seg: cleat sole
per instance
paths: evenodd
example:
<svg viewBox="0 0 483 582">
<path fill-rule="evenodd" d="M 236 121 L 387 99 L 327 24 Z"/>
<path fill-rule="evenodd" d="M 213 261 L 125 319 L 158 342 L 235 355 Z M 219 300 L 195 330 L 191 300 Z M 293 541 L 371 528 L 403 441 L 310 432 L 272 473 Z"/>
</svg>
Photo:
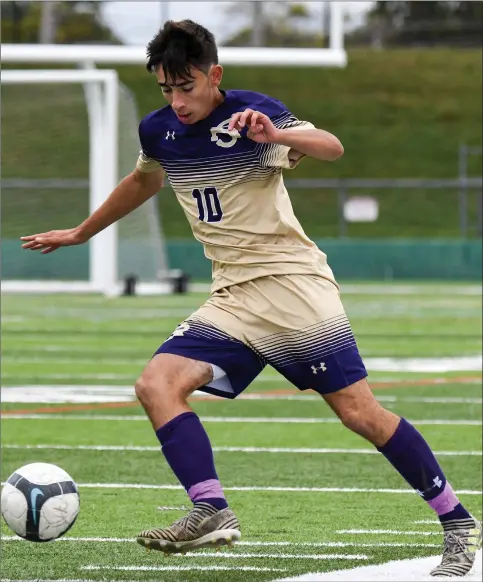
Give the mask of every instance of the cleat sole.
<svg viewBox="0 0 483 582">
<path fill-rule="evenodd" d="M 180 553 L 184 553 L 199 549 L 216 547 L 217 552 L 223 545 L 233 549 L 235 542 L 241 540 L 241 532 L 238 530 L 218 530 L 194 540 L 183 542 L 171 542 L 167 540 L 146 538 L 142 537 L 137 538 L 138 543 L 153 550 L 161 551 L 166 555 Z"/>
</svg>

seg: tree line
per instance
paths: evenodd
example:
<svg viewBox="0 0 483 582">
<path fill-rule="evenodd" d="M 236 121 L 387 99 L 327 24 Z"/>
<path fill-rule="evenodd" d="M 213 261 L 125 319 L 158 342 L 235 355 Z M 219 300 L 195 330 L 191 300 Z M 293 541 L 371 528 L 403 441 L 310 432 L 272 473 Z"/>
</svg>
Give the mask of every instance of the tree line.
<svg viewBox="0 0 483 582">
<path fill-rule="evenodd" d="M 375 7 L 369 12 L 365 25 L 354 32 L 347 38 L 348 44 L 369 44 L 382 47 L 386 46 L 481 46 L 483 30 L 483 3 L 478 1 L 410 1 L 384 0 L 376 2 Z"/>
<path fill-rule="evenodd" d="M 95 43 L 120 44 L 121 42 L 110 28 L 103 23 L 100 12 L 101 2 L 93 1 L 89 2 L 67 1 L 1 1 L 1 34 L 3 43 L 51 43 L 78 44 Z"/>
<path fill-rule="evenodd" d="M 478 1 L 415 1 L 381 0 L 368 12 L 363 24 L 345 35 L 346 46 L 360 45 L 377 47 L 408 46 L 481 46 L 483 27 L 483 3 Z M 24 1 L 2 1 L 1 35 L 3 43 L 31 43 L 44 42 L 67 43 L 97 43 L 120 44 L 121 40 L 115 34 L 101 19 L 101 1 Z M 227 46 L 244 46 L 323 47 L 328 45 L 328 8 L 314 27 L 315 16 L 309 3 L 252 1 L 248 2 L 234 2 L 227 10 L 227 16 L 247 23 L 222 43 Z"/>
</svg>

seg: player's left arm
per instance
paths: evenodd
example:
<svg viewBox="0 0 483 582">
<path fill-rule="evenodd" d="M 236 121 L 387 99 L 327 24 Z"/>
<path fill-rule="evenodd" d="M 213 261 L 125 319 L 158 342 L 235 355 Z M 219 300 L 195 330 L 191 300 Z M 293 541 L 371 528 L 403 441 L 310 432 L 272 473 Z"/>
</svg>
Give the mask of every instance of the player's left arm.
<svg viewBox="0 0 483 582">
<path fill-rule="evenodd" d="M 301 127 L 277 128 L 267 114 L 247 108 L 244 112 L 238 112 L 233 115 L 228 128 L 230 130 L 235 129 L 239 130 L 246 126 L 248 127 L 247 137 L 258 143 L 271 143 L 290 148 L 291 152 L 295 152 L 325 161 L 334 161 L 343 155 L 344 149 L 338 138 L 329 132 L 315 128 L 311 124 Z"/>
</svg>

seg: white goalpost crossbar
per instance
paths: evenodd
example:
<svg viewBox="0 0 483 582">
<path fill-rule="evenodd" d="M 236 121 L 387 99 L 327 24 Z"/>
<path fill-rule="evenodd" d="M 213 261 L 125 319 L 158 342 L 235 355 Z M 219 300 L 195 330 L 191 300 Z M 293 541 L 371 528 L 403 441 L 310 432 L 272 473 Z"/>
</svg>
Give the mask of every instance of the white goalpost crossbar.
<svg viewBox="0 0 483 582">
<path fill-rule="evenodd" d="M 146 48 L 142 46 L 73 45 L 63 45 L 61 52 L 58 45 L 22 45 L 2 44 L 1 62 L 16 63 L 50 62 L 61 63 L 88 62 L 99 64 L 144 64 L 146 60 Z M 263 47 L 219 47 L 219 64 L 226 65 L 277 66 L 345 67 L 347 63 L 347 56 L 345 50 L 339 46 L 335 48 L 331 47 L 327 48 L 285 48 Z"/>
<path fill-rule="evenodd" d="M 262 47 L 228 47 L 220 46 L 219 51 L 219 61 L 223 65 L 278 66 L 308 66 L 345 67 L 347 63 L 347 57 L 344 47 L 344 2 L 336 1 L 329 1 L 330 17 L 329 42 L 329 48 L 284 48 Z M 142 64 L 146 62 L 146 48 L 142 46 L 74 45 L 12 44 L 2 44 L 1 61 L 7 63 L 45 62 L 68 63 L 129 64 Z"/>
<path fill-rule="evenodd" d="M 1 84 L 39 84 L 46 83 L 67 84 L 83 84 L 94 91 L 86 91 L 89 124 L 90 146 L 90 171 L 89 207 L 91 212 L 100 206 L 105 200 L 107 195 L 117 186 L 118 179 L 118 76 L 115 70 L 82 69 L 74 70 L 57 69 L 59 70 L 1 70 Z M 25 281 L 2 281 L 2 291 L 22 292 L 32 288 L 60 291 L 89 291 L 100 292 L 111 297 L 119 293 L 117 271 L 117 225 L 113 224 L 92 238 L 89 243 L 89 282 L 64 282 L 59 281 L 54 284 L 47 282 L 43 285 L 30 285 Z"/>
</svg>

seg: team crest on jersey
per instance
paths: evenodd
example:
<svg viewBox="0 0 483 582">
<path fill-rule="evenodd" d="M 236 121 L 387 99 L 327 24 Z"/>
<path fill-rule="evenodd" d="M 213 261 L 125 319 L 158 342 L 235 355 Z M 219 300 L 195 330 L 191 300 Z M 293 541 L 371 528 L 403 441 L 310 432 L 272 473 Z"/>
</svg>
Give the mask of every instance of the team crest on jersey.
<svg viewBox="0 0 483 582">
<path fill-rule="evenodd" d="M 236 144 L 237 139 L 241 138 L 240 134 L 236 129 L 228 130 L 228 128 L 231 118 L 221 122 L 218 126 L 210 128 L 211 134 L 211 141 L 216 143 L 217 146 L 225 148 L 230 148 Z"/>
</svg>

